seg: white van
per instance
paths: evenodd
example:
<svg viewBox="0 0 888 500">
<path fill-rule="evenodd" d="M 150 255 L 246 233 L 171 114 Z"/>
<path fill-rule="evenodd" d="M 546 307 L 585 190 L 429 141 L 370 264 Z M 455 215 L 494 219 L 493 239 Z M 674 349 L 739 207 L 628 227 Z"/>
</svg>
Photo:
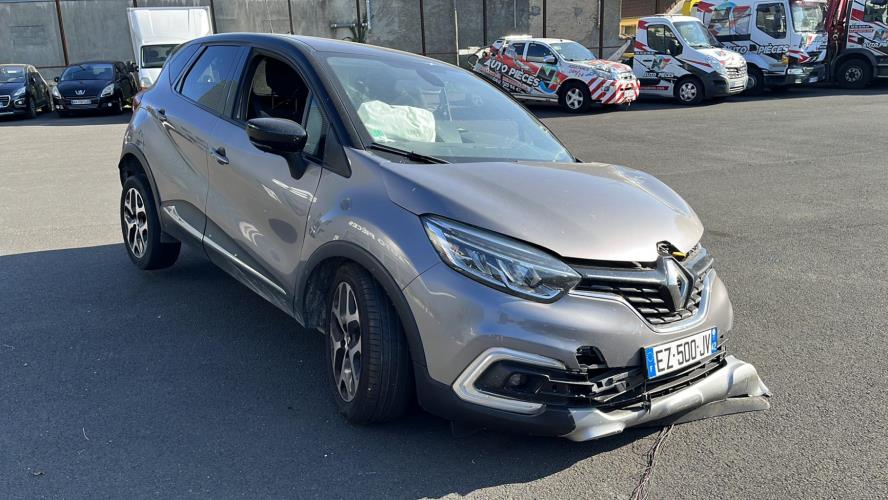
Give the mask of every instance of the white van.
<svg viewBox="0 0 888 500">
<path fill-rule="evenodd" d="M 147 88 L 153 84 L 169 54 L 181 43 L 213 33 L 209 7 L 159 7 L 157 8 L 128 8 L 127 12 L 134 54 L 138 65 L 138 80 L 140 88 Z"/>
<path fill-rule="evenodd" d="M 825 24 L 829 0 L 711 0 L 691 2 L 690 14 L 700 19 L 709 30 L 725 47 L 740 53 L 747 59 L 749 80 L 748 93 L 759 94 L 765 87 L 784 88 L 790 85 L 818 82 L 827 78 L 826 51 L 828 39 Z"/>
<path fill-rule="evenodd" d="M 632 61 L 624 61 L 630 64 L 641 85 L 641 95 L 673 97 L 683 104 L 697 104 L 706 99 L 730 96 L 744 91 L 747 84 L 747 67 L 742 55 L 723 48 L 706 29 L 699 19 L 687 16 L 657 15 L 638 19 L 636 36 L 632 50 Z"/>
</svg>

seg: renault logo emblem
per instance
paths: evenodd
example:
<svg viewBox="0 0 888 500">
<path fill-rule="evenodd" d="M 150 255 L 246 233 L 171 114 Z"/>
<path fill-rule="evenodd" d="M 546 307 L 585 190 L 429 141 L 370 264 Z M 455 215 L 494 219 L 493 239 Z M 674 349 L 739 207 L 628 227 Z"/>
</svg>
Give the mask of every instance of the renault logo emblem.
<svg viewBox="0 0 888 500">
<path fill-rule="evenodd" d="M 684 309 L 687 303 L 690 289 L 691 281 L 687 273 L 678 263 L 671 259 L 665 259 L 666 281 L 666 288 L 672 300 L 673 310 L 677 310 Z"/>
<path fill-rule="evenodd" d="M 81 96 L 85 94 L 85 89 L 77 89 L 76 91 L 75 89 L 75 94 L 79 96 Z"/>
</svg>

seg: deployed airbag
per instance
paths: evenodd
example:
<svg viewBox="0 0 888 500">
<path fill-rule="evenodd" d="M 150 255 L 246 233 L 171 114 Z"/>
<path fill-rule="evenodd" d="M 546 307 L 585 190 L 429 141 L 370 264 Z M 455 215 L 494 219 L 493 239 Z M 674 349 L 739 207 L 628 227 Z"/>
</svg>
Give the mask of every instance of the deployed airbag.
<svg viewBox="0 0 888 500">
<path fill-rule="evenodd" d="M 435 121 L 433 113 L 423 108 L 401 105 L 390 105 L 381 101 L 375 100 L 362 103 L 358 110 L 358 115 L 374 141 L 381 142 L 393 142 L 397 141 L 412 142 L 434 142 L 436 137 Z"/>
</svg>

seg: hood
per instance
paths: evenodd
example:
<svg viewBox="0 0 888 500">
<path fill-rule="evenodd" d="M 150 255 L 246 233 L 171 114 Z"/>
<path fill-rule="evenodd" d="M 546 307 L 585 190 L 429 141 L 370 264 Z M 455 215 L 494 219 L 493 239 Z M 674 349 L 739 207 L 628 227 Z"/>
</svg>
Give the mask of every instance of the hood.
<svg viewBox="0 0 888 500">
<path fill-rule="evenodd" d="M 418 215 L 435 214 L 496 232 L 543 247 L 563 257 L 598 260 L 652 262 L 658 258 L 657 243 L 666 240 L 682 251 L 689 251 L 700 239 L 704 230 L 698 216 L 679 195 L 651 175 L 625 167 L 603 164 L 508 163 L 504 162 L 420 165 L 383 162 L 386 187 L 392 202 Z"/>
<path fill-rule="evenodd" d="M 601 59 L 591 59 L 593 60 L 581 61 L 571 61 L 567 64 L 583 68 L 595 69 L 607 71 L 614 70 L 621 72 L 630 72 L 633 70 L 628 66 L 619 62 L 612 61 Z"/>
<path fill-rule="evenodd" d="M 739 53 L 721 48 L 712 47 L 710 48 L 705 48 L 693 49 L 707 57 L 712 57 L 719 61 L 722 65 L 731 67 L 740 66 L 746 60 Z"/>
<path fill-rule="evenodd" d="M 25 83 L 4 83 L 0 85 L 0 95 L 12 95 L 13 93 L 26 85 Z"/>
<path fill-rule="evenodd" d="M 59 82 L 57 86 L 59 91 L 62 96 L 71 98 L 84 97 L 95 97 L 108 85 L 113 82 L 110 80 L 72 80 Z M 76 92 L 80 90 L 84 90 L 81 95 Z"/>
</svg>

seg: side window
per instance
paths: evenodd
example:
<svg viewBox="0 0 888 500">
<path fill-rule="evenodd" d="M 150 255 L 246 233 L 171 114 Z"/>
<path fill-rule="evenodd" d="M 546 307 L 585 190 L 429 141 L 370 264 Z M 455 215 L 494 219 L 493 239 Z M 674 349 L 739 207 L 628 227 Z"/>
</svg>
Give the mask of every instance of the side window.
<svg viewBox="0 0 888 500">
<path fill-rule="evenodd" d="M 761 31 L 776 39 L 782 39 L 786 37 L 786 13 L 783 3 L 767 3 L 765 4 L 760 4 L 756 6 L 756 27 Z"/>
<path fill-rule="evenodd" d="M 542 44 L 538 43 L 532 43 L 528 46 L 527 53 L 527 60 L 533 62 L 542 62 L 546 56 L 552 56 L 554 55 L 550 49 L 546 46 Z"/>
<path fill-rule="evenodd" d="M 250 84 L 249 91 L 244 100 L 247 108 L 242 115 L 246 120 L 264 117 L 284 118 L 300 123 L 304 114 L 309 95 L 307 86 L 297 71 L 286 62 L 267 56 L 258 56 L 253 59 L 250 66 L 253 75 L 248 75 Z"/>
<path fill-rule="evenodd" d="M 865 4 L 863 20 L 866 22 L 876 22 L 884 24 L 888 24 L 888 0 L 867 0 Z"/>
<path fill-rule="evenodd" d="M 749 36 L 750 10 L 748 7 L 737 8 L 732 5 L 724 8 L 715 8 L 707 26 L 712 34 L 718 39 L 728 41 L 733 39 L 737 36 Z"/>
<path fill-rule="evenodd" d="M 169 75 L 170 83 L 174 83 L 179 77 L 190 59 L 200 46 L 196 44 L 192 44 L 178 49 L 167 59 L 166 63 L 168 75 Z"/>
<path fill-rule="evenodd" d="M 519 42 L 517 43 L 513 43 L 508 46 L 506 50 L 506 55 L 516 58 L 520 58 L 523 57 L 524 52 L 526 44 L 525 42 Z"/>
<path fill-rule="evenodd" d="M 228 90 L 232 82 L 232 77 L 240 48 L 236 46 L 208 46 L 192 67 L 182 83 L 180 91 L 182 95 L 220 114 L 224 112 Z"/>
<path fill-rule="evenodd" d="M 676 55 L 680 52 L 679 48 L 680 44 L 670 28 L 664 25 L 654 24 L 656 25 L 648 25 L 647 32 L 648 46 L 657 53 Z"/>
<path fill-rule="evenodd" d="M 305 128 L 307 135 L 307 141 L 304 150 L 306 154 L 319 158 L 323 156 L 325 142 L 327 131 L 327 122 L 321 110 L 317 100 L 312 98 L 308 108 L 305 124 Z"/>
</svg>

